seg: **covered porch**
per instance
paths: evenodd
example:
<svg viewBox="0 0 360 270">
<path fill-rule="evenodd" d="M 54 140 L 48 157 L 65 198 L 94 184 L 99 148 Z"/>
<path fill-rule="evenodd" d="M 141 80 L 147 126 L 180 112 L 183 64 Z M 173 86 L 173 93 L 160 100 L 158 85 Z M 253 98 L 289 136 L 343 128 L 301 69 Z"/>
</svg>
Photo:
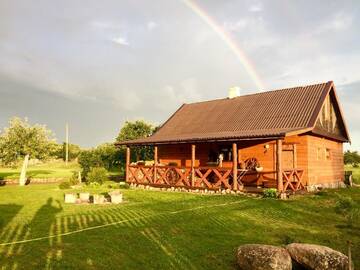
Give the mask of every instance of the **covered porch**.
<svg viewBox="0 0 360 270">
<path fill-rule="evenodd" d="M 192 143 L 181 146 L 188 157 L 185 156 L 182 163 L 180 159 L 176 162 L 173 162 L 174 158 L 159 158 L 162 152 L 158 152 L 165 148 L 161 145 L 153 145 L 154 154 L 153 161 L 143 161 L 131 162 L 131 149 L 129 145 L 126 148 L 126 181 L 130 184 L 148 185 L 162 187 L 178 187 L 192 189 L 224 190 L 241 191 L 256 191 L 262 188 L 276 188 L 280 193 L 289 192 L 295 192 L 304 188 L 304 183 L 303 179 L 305 170 L 297 167 L 297 157 L 296 144 L 291 144 L 290 146 L 281 139 L 277 139 L 264 144 L 259 142 L 254 149 L 263 149 L 264 152 L 269 151 L 273 151 L 267 155 L 269 160 L 262 162 L 270 165 L 263 167 L 256 156 L 263 154 L 258 150 L 254 150 L 250 156 L 248 155 L 246 159 L 242 159 L 242 150 L 244 146 L 242 142 L 227 142 L 227 148 L 222 149 L 220 153 L 207 153 L 208 157 L 208 162 L 200 162 L 201 158 L 204 158 L 204 145 L 200 143 Z M 284 154 L 286 149 L 292 149 L 293 160 L 292 158 L 293 166 L 283 166 Z M 211 159 L 211 155 L 218 157 L 217 160 Z M 182 156 L 178 152 L 175 157 Z"/>
</svg>

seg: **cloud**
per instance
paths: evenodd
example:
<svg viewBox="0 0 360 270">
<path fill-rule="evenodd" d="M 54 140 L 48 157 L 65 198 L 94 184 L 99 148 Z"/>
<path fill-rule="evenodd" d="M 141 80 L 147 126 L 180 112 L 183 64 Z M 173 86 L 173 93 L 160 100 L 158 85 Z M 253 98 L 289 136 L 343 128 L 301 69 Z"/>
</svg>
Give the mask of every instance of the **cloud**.
<svg viewBox="0 0 360 270">
<path fill-rule="evenodd" d="M 157 27 L 159 25 L 157 23 L 153 21 L 149 21 L 147 24 L 147 29 L 150 31 Z"/>
<path fill-rule="evenodd" d="M 257 3 L 255 4 L 254 4 L 249 7 L 249 11 L 252 12 L 261 12 L 263 10 L 263 6 L 262 3 Z"/>
<path fill-rule="evenodd" d="M 244 18 L 243 18 L 239 20 L 234 22 L 230 21 L 226 21 L 223 23 L 223 27 L 229 31 L 238 31 L 246 28 L 249 24 L 249 20 Z"/>
<path fill-rule="evenodd" d="M 112 22 L 106 21 L 92 21 L 90 24 L 93 28 L 103 30 L 114 29 L 114 30 L 123 28 L 119 25 L 121 24 Z"/>
<path fill-rule="evenodd" d="M 125 46 L 129 46 L 130 45 L 128 41 L 125 37 L 116 37 L 118 38 L 113 38 L 112 41 L 113 42 L 119 45 Z"/>
</svg>

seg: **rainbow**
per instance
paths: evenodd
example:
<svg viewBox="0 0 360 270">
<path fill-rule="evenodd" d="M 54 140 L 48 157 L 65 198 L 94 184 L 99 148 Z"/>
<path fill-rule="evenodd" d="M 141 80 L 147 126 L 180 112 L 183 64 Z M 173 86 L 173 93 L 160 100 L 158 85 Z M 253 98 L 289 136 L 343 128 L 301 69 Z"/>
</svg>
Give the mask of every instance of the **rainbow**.
<svg viewBox="0 0 360 270">
<path fill-rule="evenodd" d="M 259 91 L 265 90 L 264 84 L 257 73 L 254 66 L 246 55 L 244 51 L 240 48 L 229 32 L 228 32 L 219 24 L 203 9 L 196 3 L 192 0 L 182 0 L 188 8 L 189 8 L 205 22 L 209 25 L 216 34 L 223 40 L 236 56 L 248 73 L 255 84 Z"/>
</svg>

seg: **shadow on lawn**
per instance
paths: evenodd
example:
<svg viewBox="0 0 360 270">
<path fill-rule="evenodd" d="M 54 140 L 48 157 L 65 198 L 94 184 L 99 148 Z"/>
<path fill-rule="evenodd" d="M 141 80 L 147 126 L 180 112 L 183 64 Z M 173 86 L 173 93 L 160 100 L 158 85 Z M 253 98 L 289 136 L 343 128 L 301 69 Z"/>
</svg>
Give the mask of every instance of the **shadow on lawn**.
<svg viewBox="0 0 360 270">
<path fill-rule="evenodd" d="M 63 210 L 59 201 L 55 202 L 51 198 L 37 211 L 30 224 L 21 224 L 2 234 L 7 238 L 0 242 L 9 242 L 54 235 L 57 237 L 26 243 L 16 244 L 0 248 L 0 258 L 5 268 L 34 269 L 50 268 L 65 269 L 107 269 L 112 267 L 138 269 L 145 265 L 151 268 L 193 269 L 217 265 L 219 269 L 232 268 L 236 269 L 235 250 L 238 245 L 248 243 L 287 244 L 299 236 L 305 243 L 317 238 L 319 243 L 326 241 L 328 232 L 321 229 L 318 209 L 299 209 L 293 204 L 274 201 L 246 200 L 240 203 L 217 208 L 210 206 L 225 200 L 226 198 L 212 198 L 210 205 L 201 204 L 209 207 L 191 211 L 186 211 L 197 206 L 194 202 L 201 201 L 201 197 L 193 197 L 193 206 L 185 204 L 166 206 L 166 201 L 153 199 L 150 203 L 139 206 L 128 204 L 116 206 L 93 206 L 75 214 L 56 216 Z M 66 236 L 60 234 L 79 231 L 91 227 L 96 228 Z M 106 224 L 113 224 L 105 227 L 95 227 Z M 84 207 L 79 205 L 70 207 Z"/>
<path fill-rule="evenodd" d="M 0 239 L 2 239 L 1 235 L 2 235 L 4 231 L 6 226 L 10 223 L 15 216 L 16 216 L 23 206 L 14 204 L 0 204 Z"/>
<path fill-rule="evenodd" d="M 57 201 L 58 206 L 53 206 L 53 198 L 49 198 L 45 204 L 37 211 L 32 220 L 28 223 L 17 224 L 1 233 L 1 243 L 8 243 L 41 237 L 50 233 L 50 234 L 56 220 L 56 215 L 63 210 L 59 201 Z M 23 269 L 32 268 L 28 266 L 39 268 L 47 265 L 47 260 L 49 255 L 47 251 L 49 247 L 39 249 L 39 241 L 34 242 L 20 243 L 16 243 L 2 247 L 0 245 L 0 260 L 4 269 L 16 269 L 18 268 Z M 37 253 L 40 251 L 45 251 L 44 254 L 37 254 L 40 256 L 35 256 L 36 260 L 28 261 L 20 260 L 19 257 L 29 254 Z M 43 240 L 49 242 L 49 246 L 51 249 L 51 241 L 47 240 Z"/>
</svg>

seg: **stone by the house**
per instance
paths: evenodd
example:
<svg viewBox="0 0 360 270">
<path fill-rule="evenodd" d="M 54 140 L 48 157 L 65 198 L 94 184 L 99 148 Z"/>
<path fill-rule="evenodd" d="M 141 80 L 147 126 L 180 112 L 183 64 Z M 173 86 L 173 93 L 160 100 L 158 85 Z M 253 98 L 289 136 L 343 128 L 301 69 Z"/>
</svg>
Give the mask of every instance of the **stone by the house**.
<svg viewBox="0 0 360 270">
<path fill-rule="evenodd" d="M 114 190 L 116 191 L 109 192 L 109 195 L 111 199 L 111 203 L 116 204 L 122 203 L 123 199 L 123 195 L 122 194 L 119 190 Z"/>
<path fill-rule="evenodd" d="M 76 203 L 77 198 L 76 194 L 72 193 L 68 193 L 66 194 L 65 195 L 65 203 L 72 203 L 72 204 Z"/>
<path fill-rule="evenodd" d="M 348 267 L 349 261 L 347 256 L 339 252 L 328 247 L 318 245 L 294 243 L 287 246 L 286 245 L 286 249 L 289 253 L 293 260 L 303 267 L 307 269 L 314 270 L 345 270 L 349 269 Z"/>
<path fill-rule="evenodd" d="M 83 192 L 79 194 L 79 199 L 80 197 L 81 202 L 87 202 L 85 203 L 89 202 L 90 198 L 90 193 L 86 192 Z"/>
<path fill-rule="evenodd" d="M 237 251 L 237 261 L 239 266 L 241 270 L 292 270 L 292 263 L 291 258 L 288 252 L 284 248 L 273 246 L 267 245 L 249 244 L 240 246 Z"/>
</svg>

